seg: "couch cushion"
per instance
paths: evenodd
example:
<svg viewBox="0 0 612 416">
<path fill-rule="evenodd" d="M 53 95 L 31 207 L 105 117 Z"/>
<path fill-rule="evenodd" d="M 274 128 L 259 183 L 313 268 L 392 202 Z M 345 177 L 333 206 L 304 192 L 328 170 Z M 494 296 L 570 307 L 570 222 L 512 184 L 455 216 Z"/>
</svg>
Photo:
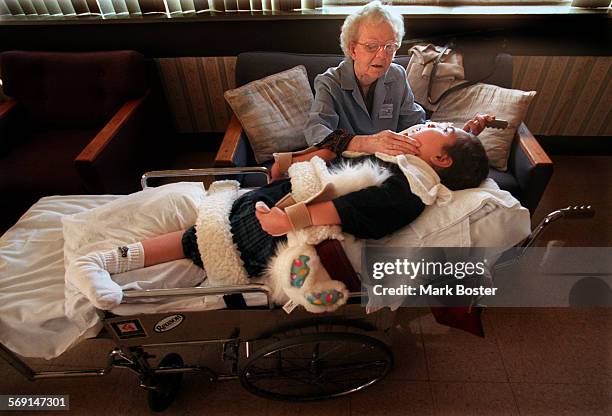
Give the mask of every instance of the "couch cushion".
<svg viewBox="0 0 612 416">
<path fill-rule="evenodd" d="M 74 159 L 86 146 L 96 134 L 96 129 L 56 129 L 32 134 L 10 152 L 0 158 L 0 192 L 5 195 L 8 190 L 11 194 L 16 193 L 23 195 L 36 195 L 38 198 L 45 195 L 58 194 L 76 194 L 83 193 L 85 189 L 74 165 Z"/>
<path fill-rule="evenodd" d="M 520 187 L 515 177 L 511 173 L 507 172 L 502 172 L 490 167 L 488 176 L 494 180 L 502 190 L 505 190 L 509 192 L 516 198 L 520 200 L 521 193 L 520 191 Z"/>
<path fill-rule="evenodd" d="M 144 56 L 134 51 L 91 52 L 83 53 L 10 51 L 0 54 L 0 67 L 2 71 L 3 86 L 5 94 L 19 101 L 33 120 L 45 124 L 72 127 L 85 127 L 105 124 L 126 100 L 142 96 L 147 88 Z"/>
<path fill-rule="evenodd" d="M 307 147 L 303 131 L 313 99 L 313 94 L 309 87 L 305 68 L 302 64 L 294 68 L 251 82 L 238 88 L 226 91 L 224 95 L 227 101 L 246 132 L 258 164 L 272 159 L 273 153 L 299 150 Z"/>
<path fill-rule="evenodd" d="M 492 84 L 479 83 L 448 95 L 440 104 L 437 110 L 433 113 L 432 121 L 453 122 L 456 126 L 461 127 L 476 114 L 490 114 L 508 122 L 508 126 L 505 130 L 489 128 L 480 133 L 479 138 L 483 144 L 489 159 L 490 166 L 502 171 L 506 171 L 511 147 L 517 128 L 524 119 L 530 103 L 537 92 L 503 88 Z"/>
<path fill-rule="evenodd" d="M 96 130 L 52 130 L 44 134 L 40 133 L 34 134 L 28 137 L 20 136 L 23 142 L 18 146 L 13 147 L 9 153 L 0 156 L 0 193 L 7 196 L 0 205 L 0 230 L 3 231 L 14 224 L 21 215 L 34 203 L 43 196 L 58 194 L 85 194 L 85 188 L 80 179 L 74 165 L 74 159 L 96 134 Z"/>
<path fill-rule="evenodd" d="M 463 49 L 465 78 L 468 80 L 480 80 L 487 77 L 483 82 L 499 86 L 505 88 L 512 88 L 512 84 L 513 64 L 511 55 L 502 53 L 498 54 L 494 53 L 483 53 L 481 49 L 477 48 L 473 50 L 467 49 Z"/>
<path fill-rule="evenodd" d="M 266 178 L 262 175 L 257 175 L 251 174 L 242 176 L 241 181 L 241 187 L 260 187 L 266 184 Z M 261 165 L 262 166 L 271 169 L 273 161 L 269 161 Z M 230 179 L 232 178 L 227 178 Z"/>
</svg>

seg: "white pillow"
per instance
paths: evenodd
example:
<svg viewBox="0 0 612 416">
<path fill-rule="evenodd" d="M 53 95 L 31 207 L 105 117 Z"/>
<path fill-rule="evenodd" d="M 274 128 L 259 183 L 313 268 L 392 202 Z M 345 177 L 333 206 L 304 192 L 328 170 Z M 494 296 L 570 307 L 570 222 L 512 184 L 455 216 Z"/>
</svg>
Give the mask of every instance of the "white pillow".
<svg viewBox="0 0 612 416">
<path fill-rule="evenodd" d="M 437 110 L 432 114 L 432 120 L 436 121 L 451 122 L 461 127 L 476 114 L 489 114 L 494 115 L 499 119 L 507 120 L 509 124 L 505 130 L 488 128 L 481 132 L 478 137 L 482 141 L 488 157 L 490 166 L 502 171 L 506 171 L 512 142 L 518 126 L 522 121 L 536 92 L 532 91 L 527 92 L 514 89 L 508 89 L 488 84 L 479 83 L 451 94 L 443 100 Z"/>
<path fill-rule="evenodd" d="M 205 196 L 205 190 L 202 183 L 190 182 L 180 182 L 148 189 L 118 198 L 99 207 L 62 217 L 64 244 L 64 262 L 66 266 L 76 258 L 94 251 L 114 249 L 118 246 L 139 241 L 182 229 L 186 229 L 195 224 L 198 208 Z M 136 290 L 198 286 L 206 276 L 204 270 L 194 265 L 191 260 L 183 259 L 175 261 L 113 275 L 112 279 L 124 290 Z M 84 306 L 88 301 L 68 283 L 65 292 L 65 308 L 67 316 L 74 317 L 82 313 Z"/>
<path fill-rule="evenodd" d="M 62 217 L 64 240 L 64 256 L 66 265 L 77 257 L 93 251 L 102 250 L 143 240 L 174 231 L 188 228 L 196 223 L 197 210 L 205 195 L 205 190 L 201 182 L 180 182 L 147 189 L 121 197 L 99 207 L 74 214 Z"/>
<path fill-rule="evenodd" d="M 257 80 L 235 89 L 226 91 L 224 96 L 246 132 L 257 162 L 261 163 L 272 160 L 274 152 L 285 152 L 308 147 L 304 135 L 304 128 L 314 97 L 307 76 L 305 67 L 301 65 L 288 70 Z"/>
</svg>

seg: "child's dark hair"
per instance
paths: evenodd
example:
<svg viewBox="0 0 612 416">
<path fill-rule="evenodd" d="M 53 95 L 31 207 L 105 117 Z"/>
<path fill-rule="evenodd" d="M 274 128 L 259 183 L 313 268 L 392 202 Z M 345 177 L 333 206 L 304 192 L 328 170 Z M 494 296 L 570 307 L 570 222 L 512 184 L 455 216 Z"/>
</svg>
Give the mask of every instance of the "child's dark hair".
<svg viewBox="0 0 612 416">
<path fill-rule="evenodd" d="M 458 190 L 477 187 L 487 178 L 489 171 L 488 157 L 480 140 L 471 133 L 467 133 L 458 137 L 453 145 L 446 145 L 444 149 L 453 162 L 449 167 L 441 169 L 437 172 L 440 177 L 442 184 L 452 190 Z"/>
</svg>

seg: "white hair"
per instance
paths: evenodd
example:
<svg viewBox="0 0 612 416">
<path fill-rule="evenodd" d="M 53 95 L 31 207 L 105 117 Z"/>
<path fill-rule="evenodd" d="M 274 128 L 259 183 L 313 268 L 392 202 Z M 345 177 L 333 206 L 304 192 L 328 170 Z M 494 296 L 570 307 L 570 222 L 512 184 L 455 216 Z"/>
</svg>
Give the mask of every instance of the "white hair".
<svg viewBox="0 0 612 416">
<path fill-rule="evenodd" d="M 341 30 L 340 39 L 340 45 L 345 56 L 351 58 L 349 46 L 351 42 L 357 40 L 361 25 L 365 23 L 378 23 L 385 22 L 391 27 L 395 35 L 396 41 L 400 46 L 404 35 L 404 23 L 402 15 L 394 11 L 389 7 L 383 5 L 380 1 L 376 0 L 368 3 L 355 12 L 346 17 Z"/>
</svg>

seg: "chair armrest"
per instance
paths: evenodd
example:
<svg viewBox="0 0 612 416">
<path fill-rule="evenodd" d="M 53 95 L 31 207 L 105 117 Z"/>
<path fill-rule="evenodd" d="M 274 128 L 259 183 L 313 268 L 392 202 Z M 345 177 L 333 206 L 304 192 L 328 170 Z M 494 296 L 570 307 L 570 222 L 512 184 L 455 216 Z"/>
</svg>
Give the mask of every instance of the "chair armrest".
<svg viewBox="0 0 612 416">
<path fill-rule="evenodd" d="M 221 144 L 215 157 L 214 164 L 215 167 L 222 167 L 247 166 L 247 155 L 246 136 L 238 118 L 234 113 L 226 130 Z"/>
<path fill-rule="evenodd" d="M 551 160 L 524 123 L 521 123 L 517 130 L 515 138 L 514 151 L 511 156 L 510 169 L 517 181 L 521 190 L 520 201 L 524 207 L 528 208 L 532 216 L 537 207 L 553 172 L 553 164 Z"/>
<path fill-rule="evenodd" d="M 115 114 L 74 160 L 76 167 L 88 190 L 97 193 L 128 193 L 138 191 L 140 187 L 140 176 L 149 167 L 155 165 L 151 162 L 157 159 L 152 155 L 159 150 L 156 141 L 151 139 L 155 134 L 155 123 L 157 115 L 151 115 L 151 100 L 150 95 L 148 91 L 144 96 L 126 102 Z"/>
<path fill-rule="evenodd" d="M 144 95 L 146 96 L 126 102 L 103 128 L 78 156 L 75 160 L 76 164 L 83 163 L 93 163 L 96 159 L 112 141 L 118 134 L 121 129 L 138 109 L 142 105 L 148 94 Z"/>
<path fill-rule="evenodd" d="M 527 156 L 534 167 L 537 166 L 544 167 L 553 165 L 552 161 L 524 123 L 521 123 L 518 127 L 516 133 L 520 146 Z"/>
</svg>

